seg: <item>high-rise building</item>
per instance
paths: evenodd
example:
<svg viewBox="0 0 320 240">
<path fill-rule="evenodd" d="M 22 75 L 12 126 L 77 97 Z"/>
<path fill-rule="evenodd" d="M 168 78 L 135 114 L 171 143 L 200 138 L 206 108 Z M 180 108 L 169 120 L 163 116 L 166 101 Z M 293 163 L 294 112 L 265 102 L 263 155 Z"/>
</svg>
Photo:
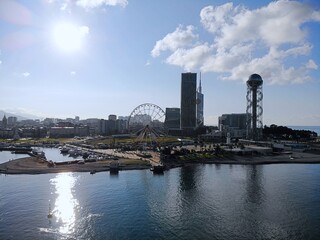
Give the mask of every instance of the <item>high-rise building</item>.
<svg viewBox="0 0 320 240">
<path fill-rule="evenodd" d="M 80 117 L 79 116 L 75 116 L 74 122 L 77 123 L 79 123 L 80 119 Z"/>
<path fill-rule="evenodd" d="M 16 125 L 17 121 L 17 117 L 11 116 L 10 117 L 9 115 L 8 120 L 7 122 L 8 126 L 12 127 Z"/>
<path fill-rule="evenodd" d="M 171 129 L 180 129 L 180 108 L 166 108 L 165 117 L 165 124 L 166 128 Z"/>
<path fill-rule="evenodd" d="M 199 86 L 196 93 L 197 97 L 196 102 L 197 111 L 196 115 L 197 121 L 197 126 L 203 126 L 204 122 L 204 117 L 203 113 L 204 109 L 204 96 L 202 92 L 201 79 L 201 71 L 200 74 L 200 79 Z"/>
<path fill-rule="evenodd" d="M 117 120 L 117 116 L 113 114 L 112 114 L 108 116 L 108 120 L 116 121 Z"/>
<path fill-rule="evenodd" d="M 7 128 L 8 122 L 6 116 L 7 115 L 4 115 L 2 121 L 2 128 L 5 128 L 3 129 Z"/>
<path fill-rule="evenodd" d="M 182 73 L 181 78 L 181 106 L 180 110 L 181 112 L 180 117 L 181 115 L 180 125 L 181 129 L 187 131 L 194 130 L 196 126 L 196 80 L 197 76 L 196 73 L 192 73 L 188 72 L 189 73 Z"/>
<path fill-rule="evenodd" d="M 258 140 L 262 138 L 262 112 L 263 114 L 262 101 L 263 97 L 262 90 L 263 81 L 260 75 L 256 74 L 252 74 L 249 78 L 247 82 L 247 111 L 246 109 L 247 117 L 247 138 L 250 139 L 254 140 Z"/>
</svg>

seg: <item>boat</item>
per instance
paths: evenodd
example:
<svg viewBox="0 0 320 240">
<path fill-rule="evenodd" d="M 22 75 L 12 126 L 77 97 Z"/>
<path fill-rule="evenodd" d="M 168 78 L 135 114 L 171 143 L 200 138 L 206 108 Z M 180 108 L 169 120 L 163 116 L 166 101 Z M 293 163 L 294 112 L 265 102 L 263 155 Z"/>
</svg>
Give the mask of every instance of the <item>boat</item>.
<svg viewBox="0 0 320 240">
<path fill-rule="evenodd" d="M 96 162 L 98 157 L 96 154 L 91 154 L 86 158 L 86 162 Z"/>
<path fill-rule="evenodd" d="M 37 157 L 39 157 L 45 159 L 46 159 L 46 157 L 44 151 L 42 151 L 38 149 L 33 149 L 32 152 L 33 155 Z"/>
<path fill-rule="evenodd" d="M 69 151 L 71 149 L 65 146 L 63 146 L 60 150 L 61 153 L 63 154 L 67 154 Z"/>
<path fill-rule="evenodd" d="M 78 149 L 70 149 L 68 152 L 69 156 L 71 157 L 75 157 L 82 156 L 82 152 L 81 148 L 76 148 Z"/>
</svg>

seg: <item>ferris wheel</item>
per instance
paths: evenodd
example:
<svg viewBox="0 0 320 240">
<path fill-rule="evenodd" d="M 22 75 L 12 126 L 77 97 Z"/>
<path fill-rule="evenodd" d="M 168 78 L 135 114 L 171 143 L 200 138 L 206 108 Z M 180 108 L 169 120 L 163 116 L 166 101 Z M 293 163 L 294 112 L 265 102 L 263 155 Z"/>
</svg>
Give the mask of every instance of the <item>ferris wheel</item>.
<svg viewBox="0 0 320 240">
<path fill-rule="evenodd" d="M 164 126 L 165 112 L 158 106 L 154 104 L 150 103 L 145 103 L 136 107 L 131 113 L 128 120 L 128 128 L 130 133 L 137 135 L 137 137 L 142 139 L 145 138 L 149 138 L 153 139 L 162 135 L 166 135 L 166 130 Z"/>
</svg>

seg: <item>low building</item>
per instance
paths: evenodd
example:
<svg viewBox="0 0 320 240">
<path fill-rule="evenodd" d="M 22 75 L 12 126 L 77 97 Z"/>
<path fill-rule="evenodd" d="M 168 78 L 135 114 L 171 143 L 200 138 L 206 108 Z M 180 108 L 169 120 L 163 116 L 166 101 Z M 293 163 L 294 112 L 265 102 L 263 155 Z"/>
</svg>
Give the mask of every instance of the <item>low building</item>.
<svg viewBox="0 0 320 240">
<path fill-rule="evenodd" d="M 43 127 L 28 127 L 24 128 L 20 128 L 18 129 L 18 133 L 19 137 L 24 138 L 43 138 L 47 136 L 47 128 Z"/>
<path fill-rule="evenodd" d="M 89 127 L 87 126 L 76 125 L 74 128 L 74 135 L 80 137 L 90 136 L 89 135 Z"/>
<path fill-rule="evenodd" d="M 238 113 L 234 113 L 230 114 L 224 114 L 218 118 L 219 126 L 218 126 L 220 131 L 221 131 L 223 136 L 226 137 L 229 132 L 231 138 L 244 138 L 246 137 L 247 129 L 246 122 L 247 124 L 247 115 L 246 113 L 242 113 L 236 114 Z"/>
<path fill-rule="evenodd" d="M 279 152 L 286 151 L 299 152 L 303 152 L 309 148 L 309 146 L 307 144 L 291 142 L 275 142 L 277 143 L 273 143 L 272 146 L 274 150 L 274 151 Z"/>
<path fill-rule="evenodd" d="M 49 137 L 52 138 L 70 138 L 75 136 L 75 128 L 73 127 L 51 127 L 49 131 Z"/>
<path fill-rule="evenodd" d="M 40 125 L 40 120 L 26 119 L 28 120 L 22 120 L 18 122 L 17 123 L 18 126 L 21 127 L 39 127 Z"/>
<path fill-rule="evenodd" d="M 0 138 L 3 139 L 11 139 L 13 138 L 15 133 L 13 129 L 0 129 Z"/>
<path fill-rule="evenodd" d="M 238 155 L 271 155 L 273 151 L 271 147 L 266 147 L 254 145 L 249 145 L 242 148 L 236 147 L 225 147 L 224 150 L 228 152 L 231 152 Z"/>
</svg>

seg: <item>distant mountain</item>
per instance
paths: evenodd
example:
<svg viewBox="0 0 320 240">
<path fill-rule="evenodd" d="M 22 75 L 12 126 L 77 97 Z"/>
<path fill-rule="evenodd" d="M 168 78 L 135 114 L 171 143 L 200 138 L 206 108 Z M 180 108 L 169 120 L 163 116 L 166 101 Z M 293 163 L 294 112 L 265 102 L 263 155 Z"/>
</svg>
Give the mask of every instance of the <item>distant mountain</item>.
<svg viewBox="0 0 320 240">
<path fill-rule="evenodd" d="M 42 118 L 31 114 L 23 113 L 14 113 L 6 112 L 2 110 L 0 110 L 0 122 L 5 114 L 7 118 L 11 116 L 16 117 L 17 117 L 18 122 L 19 121 L 29 119 L 42 119 Z"/>
</svg>

